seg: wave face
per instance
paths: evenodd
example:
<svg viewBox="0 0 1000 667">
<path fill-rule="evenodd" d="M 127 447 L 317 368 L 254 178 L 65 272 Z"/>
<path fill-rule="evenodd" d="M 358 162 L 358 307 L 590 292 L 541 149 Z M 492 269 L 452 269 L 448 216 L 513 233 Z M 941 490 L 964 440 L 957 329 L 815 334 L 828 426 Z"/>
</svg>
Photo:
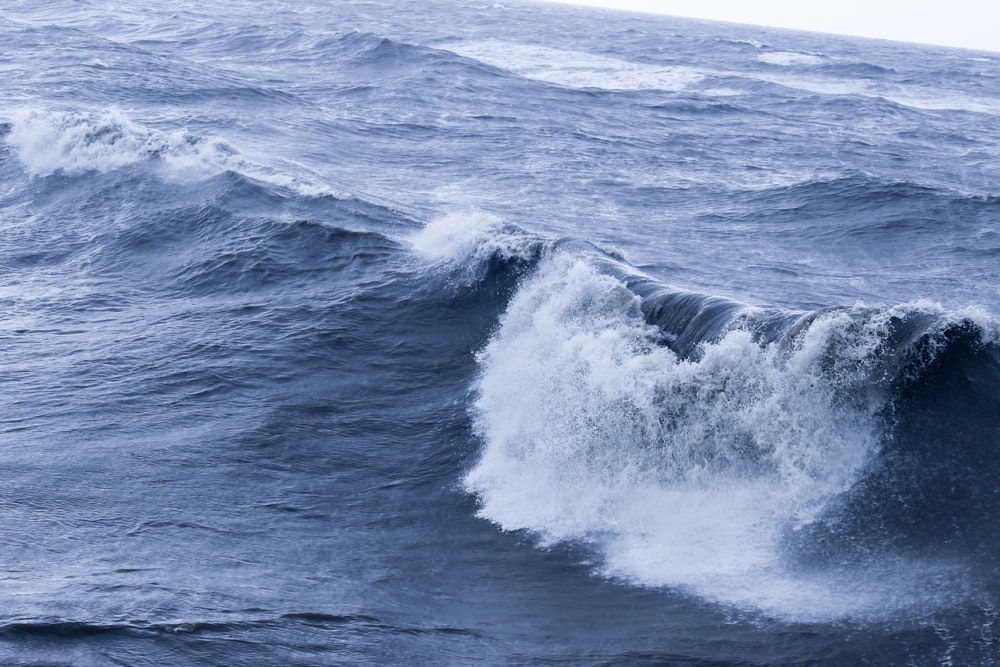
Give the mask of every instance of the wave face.
<svg viewBox="0 0 1000 667">
<path fill-rule="evenodd" d="M 581 257 L 559 251 L 515 295 L 494 336 L 481 353 L 474 415 L 485 453 L 464 482 L 482 501 L 481 514 L 508 530 L 530 529 L 546 544 L 573 539 L 598 544 L 604 555 L 606 573 L 646 585 L 683 587 L 707 598 L 760 607 L 774 614 L 804 618 L 893 613 L 896 605 L 927 604 L 929 589 L 918 584 L 927 566 L 917 560 L 902 571 L 865 573 L 872 547 L 888 559 L 891 547 L 922 540 L 931 543 L 929 558 L 943 555 L 932 543 L 960 539 L 993 512 L 992 471 L 981 475 L 974 462 L 999 423 L 996 396 L 981 396 L 962 375 L 972 366 L 987 387 L 999 387 L 996 340 L 984 340 L 981 326 L 925 305 L 837 309 L 792 317 L 743 309 L 715 298 L 666 291 L 644 300 L 621 279 L 596 270 Z M 927 407 L 943 394 L 971 408 L 948 418 L 969 420 L 970 451 L 938 454 L 937 443 L 920 453 L 909 440 L 932 424 L 941 435 L 955 426 L 938 424 L 940 406 Z M 801 570 L 803 552 L 822 561 L 858 561 L 849 577 Z M 940 494 L 942 482 L 963 488 L 960 493 Z M 925 474 L 924 466 L 942 467 L 939 473 Z M 954 379 L 951 360 L 962 359 Z M 993 547 L 995 535 L 979 533 Z M 987 546 L 973 535 L 968 545 Z"/>
<path fill-rule="evenodd" d="M 251 3 L 49 0 L 0 6 L 0 383 L 0 665 L 564 664 L 581 665 L 993 665 L 1000 600 L 1000 350 L 1000 79 L 995 55 L 537 3 L 434 0 Z"/>
</svg>

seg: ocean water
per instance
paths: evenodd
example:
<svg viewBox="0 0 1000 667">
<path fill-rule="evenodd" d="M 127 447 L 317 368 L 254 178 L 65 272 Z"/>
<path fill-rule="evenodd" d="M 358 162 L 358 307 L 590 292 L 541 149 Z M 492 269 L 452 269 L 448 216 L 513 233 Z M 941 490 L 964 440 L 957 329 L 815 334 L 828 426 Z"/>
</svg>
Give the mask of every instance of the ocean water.
<svg viewBox="0 0 1000 667">
<path fill-rule="evenodd" d="M 0 663 L 7 665 L 1000 665 L 1000 55 L 533 3 L 488 1 L 284 2 L 8 1 L 0 3 L 0 379 Z"/>
</svg>

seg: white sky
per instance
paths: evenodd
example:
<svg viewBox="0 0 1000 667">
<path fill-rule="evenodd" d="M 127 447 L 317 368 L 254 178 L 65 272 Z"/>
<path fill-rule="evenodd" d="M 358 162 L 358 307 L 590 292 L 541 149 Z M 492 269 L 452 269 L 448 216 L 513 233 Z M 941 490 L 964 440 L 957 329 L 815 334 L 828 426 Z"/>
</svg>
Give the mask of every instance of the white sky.
<svg viewBox="0 0 1000 667">
<path fill-rule="evenodd" d="M 811 0 L 553 0 L 573 4 L 600 6 L 618 9 L 750 24 L 950 46 L 1000 52 L 1000 0 L 830 0 L 826 2 L 815 2 Z"/>
</svg>

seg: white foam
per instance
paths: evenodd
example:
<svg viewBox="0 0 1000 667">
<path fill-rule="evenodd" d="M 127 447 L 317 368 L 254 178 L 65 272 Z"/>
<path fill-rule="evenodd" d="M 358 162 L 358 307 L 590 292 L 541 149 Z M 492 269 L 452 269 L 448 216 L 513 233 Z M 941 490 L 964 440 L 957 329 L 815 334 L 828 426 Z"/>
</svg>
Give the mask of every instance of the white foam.
<svg viewBox="0 0 1000 667">
<path fill-rule="evenodd" d="M 526 78 L 573 88 L 593 88 L 611 90 L 681 90 L 703 79 L 704 73 L 689 67 L 641 64 L 589 53 L 493 40 L 454 43 L 445 47 L 455 53 L 517 74 Z"/>
<path fill-rule="evenodd" d="M 183 140 L 183 136 L 150 131 L 133 124 L 117 110 L 109 110 L 100 115 L 72 112 L 44 112 L 36 110 L 19 110 L 13 114 L 13 127 L 7 140 L 15 149 L 20 160 L 30 174 L 37 176 L 47 176 L 59 171 L 69 174 L 78 174 L 90 171 L 105 172 L 140 162 L 165 151 Z"/>
<path fill-rule="evenodd" d="M 917 86 L 881 83 L 860 79 L 842 78 L 831 75 L 824 77 L 810 75 L 808 76 L 777 72 L 773 74 L 755 73 L 751 75 L 754 79 L 802 91 L 824 95 L 858 96 L 876 99 L 882 99 L 899 105 L 922 110 L 944 110 L 965 111 L 993 115 L 1000 114 L 1000 104 L 993 100 L 973 97 L 961 93 L 937 90 L 929 90 Z M 723 89 L 709 91 L 713 94 L 728 95 L 730 91 Z"/>
<path fill-rule="evenodd" d="M 889 89 L 881 96 L 888 100 L 900 105 L 918 109 L 937 111 L 941 110 L 962 111 L 991 115 L 1000 115 L 1000 103 L 993 99 L 971 97 L 961 93 L 937 90 L 927 90 L 897 86 Z"/>
<path fill-rule="evenodd" d="M 204 179 L 230 170 L 260 181 L 295 190 L 306 196 L 332 195 L 345 196 L 309 179 L 297 178 L 249 160 L 226 142 L 217 138 L 202 138 L 181 130 L 166 132 L 146 127 L 129 119 L 121 110 L 109 109 L 98 112 L 80 111 L 53 111 L 26 108 L 17 110 L 12 114 L 12 128 L 7 140 L 30 175 L 40 177 L 56 174 L 78 175 L 90 172 L 104 173 L 145 162 L 152 161 L 160 176 L 169 180 L 184 181 Z"/>
<path fill-rule="evenodd" d="M 482 458 L 466 476 L 465 487 L 479 497 L 482 515 L 507 530 L 530 529 L 545 543 L 586 540 L 602 549 L 606 574 L 646 585 L 678 587 L 706 598 L 798 619 L 819 619 L 871 613 L 917 599 L 898 582 L 911 580 L 912 568 L 871 581 L 795 573 L 786 563 L 781 545 L 786 532 L 808 524 L 837 495 L 851 487 L 879 445 L 875 414 L 883 403 L 878 392 L 860 391 L 872 371 L 870 362 L 886 332 L 888 311 L 859 321 L 856 313 L 833 313 L 819 317 L 791 345 L 762 347 L 738 330 L 705 347 L 699 361 L 683 360 L 656 342 L 659 332 L 644 322 L 639 301 L 619 280 L 598 273 L 584 262 L 559 254 L 548 259 L 513 299 L 493 339 L 478 357 L 481 369 L 474 412 L 476 428 L 484 444 Z"/>
<path fill-rule="evenodd" d="M 459 265 L 476 265 L 495 256 L 505 260 L 530 258 L 537 242 L 522 231 L 506 223 L 500 218 L 490 213 L 474 209 L 461 212 L 454 212 L 432 221 L 409 238 L 412 248 L 418 255 L 434 264 Z"/>
<path fill-rule="evenodd" d="M 788 66 L 815 65 L 822 64 L 826 60 L 821 56 L 807 53 L 795 52 L 769 52 L 759 55 L 758 60 L 764 63 L 782 66 Z"/>
</svg>

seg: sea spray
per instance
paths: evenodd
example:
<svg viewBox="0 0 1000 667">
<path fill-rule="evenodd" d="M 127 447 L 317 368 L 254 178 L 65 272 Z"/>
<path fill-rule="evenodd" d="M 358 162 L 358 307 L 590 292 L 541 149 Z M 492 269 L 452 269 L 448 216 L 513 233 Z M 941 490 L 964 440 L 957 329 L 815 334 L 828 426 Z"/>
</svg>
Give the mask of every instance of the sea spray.
<svg viewBox="0 0 1000 667">
<path fill-rule="evenodd" d="M 789 340 L 761 345 L 746 331 L 736 326 L 716 340 L 704 341 L 696 358 L 681 358 L 664 343 L 664 332 L 644 321 L 640 299 L 618 279 L 599 272 L 579 257 L 559 252 L 547 260 L 514 297 L 491 341 L 480 354 L 474 420 L 485 450 L 464 481 L 481 502 L 480 514 L 508 530 L 529 529 L 545 543 L 579 539 L 596 545 L 604 554 L 606 573 L 649 585 L 680 587 L 713 599 L 761 608 L 777 614 L 853 614 L 878 603 L 877 597 L 836 593 L 840 582 L 798 577 L 786 562 L 782 535 L 814 520 L 831 499 L 851 488 L 879 446 L 885 400 L 877 358 L 889 331 L 890 313 L 876 310 L 865 320 L 846 310 L 821 314 Z M 821 591 L 825 603 L 818 608 L 812 599 Z"/>
<path fill-rule="evenodd" d="M 34 108 L 20 108 L 12 114 L 12 128 L 5 141 L 13 147 L 20 162 L 31 177 L 43 177 L 55 175 L 78 176 L 90 173 L 104 173 L 145 164 L 152 165 L 156 174 L 167 181 L 183 183 L 203 180 L 225 172 L 234 172 L 251 179 L 297 192 L 305 196 L 330 196 L 345 198 L 352 196 L 310 177 L 292 176 L 284 169 L 262 164 L 244 154 L 222 139 L 197 135 L 185 130 L 163 131 L 142 125 L 117 108 L 68 111 Z"/>
</svg>

